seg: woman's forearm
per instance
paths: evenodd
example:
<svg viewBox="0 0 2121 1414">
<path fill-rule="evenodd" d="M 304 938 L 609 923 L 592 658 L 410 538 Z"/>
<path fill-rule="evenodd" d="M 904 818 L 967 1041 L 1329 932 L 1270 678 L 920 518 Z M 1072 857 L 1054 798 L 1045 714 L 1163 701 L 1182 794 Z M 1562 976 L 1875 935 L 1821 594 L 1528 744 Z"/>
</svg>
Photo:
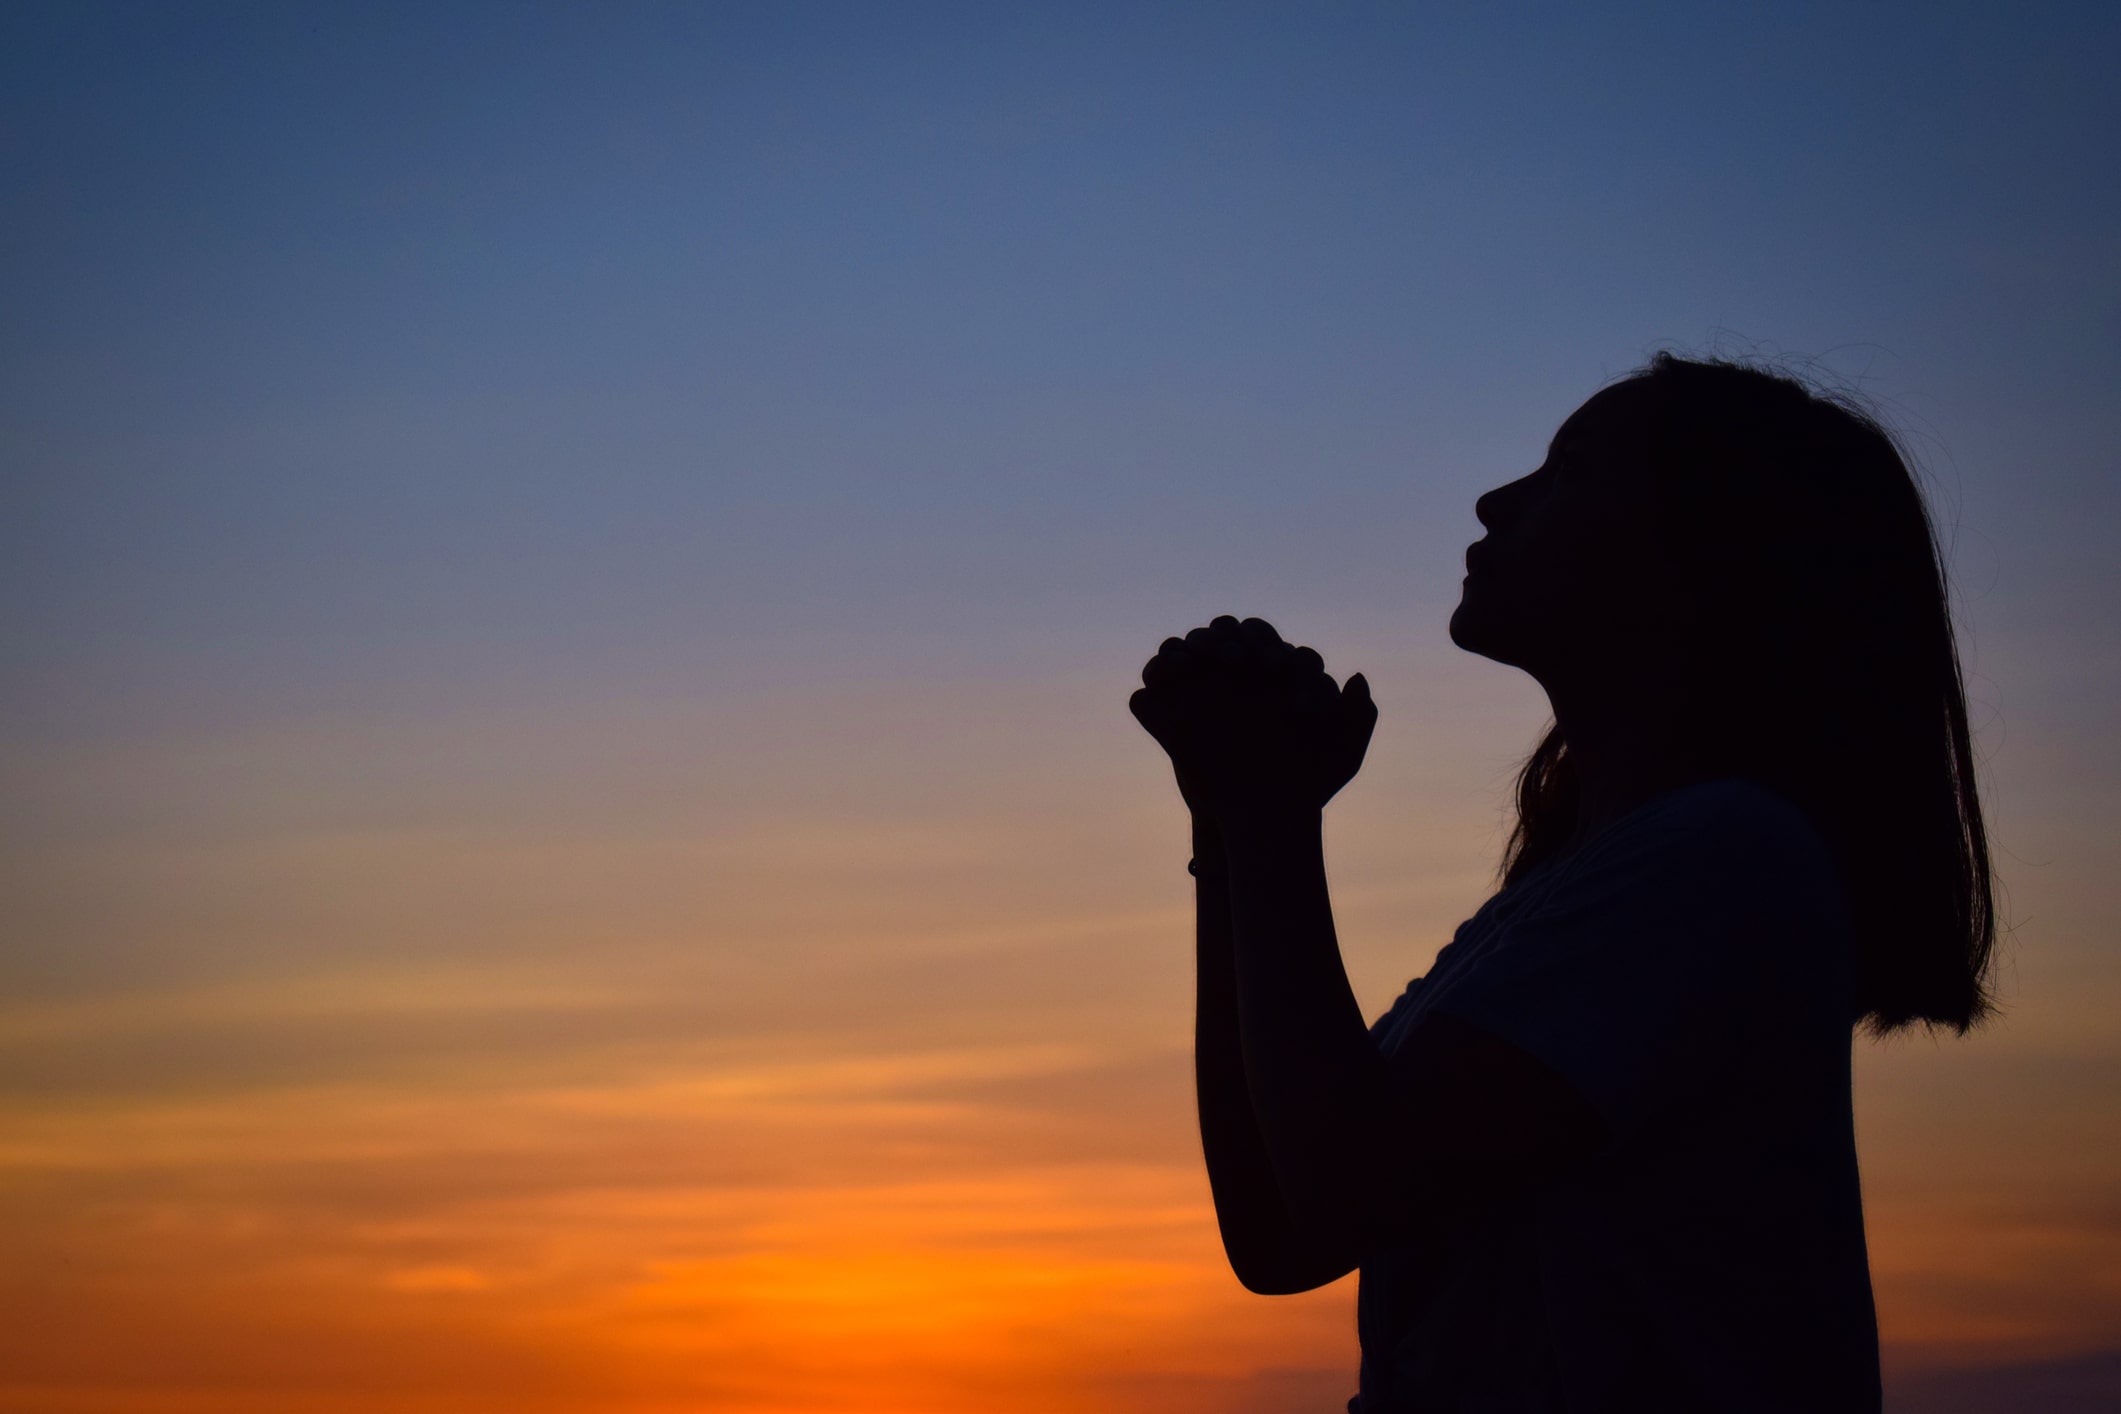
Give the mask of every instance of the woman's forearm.
<svg viewBox="0 0 2121 1414">
<path fill-rule="evenodd" d="M 1230 878 L 1231 942 L 1243 1069 L 1259 1141 L 1265 1150 L 1300 1249 L 1340 1253 L 1351 1266 L 1372 1237 L 1382 1175 L 1378 1139 L 1388 1121 L 1385 1063 L 1373 1043 L 1339 955 L 1324 868 L 1321 814 L 1314 810 L 1258 812 L 1220 821 Z"/>
<path fill-rule="evenodd" d="M 1227 862 L 1219 834 L 1210 822 L 1195 820 L 1197 1002 L 1195 1044 L 1196 1091 L 1203 1148 L 1224 1247 L 1234 1271 L 1247 1288 L 1266 1295 L 1310 1290 L 1345 1274 L 1353 1265 L 1299 1241 L 1259 1128 L 1248 1086 L 1240 1027 L 1237 973 L 1233 948 Z"/>
</svg>

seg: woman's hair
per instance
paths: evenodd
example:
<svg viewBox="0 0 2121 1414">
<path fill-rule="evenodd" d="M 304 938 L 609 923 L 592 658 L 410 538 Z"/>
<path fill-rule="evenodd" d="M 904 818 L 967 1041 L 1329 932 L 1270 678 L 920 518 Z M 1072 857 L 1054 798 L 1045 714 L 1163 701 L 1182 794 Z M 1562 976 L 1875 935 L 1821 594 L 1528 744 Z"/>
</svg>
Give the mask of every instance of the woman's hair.
<svg viewBox="0 0 2121 1414">
<path fill-rule="evenodd" d="M 1996 933 L 1989 851 L 1976 786 L 1963 683 L 1938 547 L 1920 490 L 1891 433 L 1846 395 L 1814 391 L 1792 378 L 1736 363 L 1660 355 L 1625 381 L 1645 389 L 1660 544 L 1678 583 L 1695 586 L 1703 618 L 1689 675 L 1699 691 L 1694 758 L 1709 775 L 1750 777 L 1798 805 L 1825 837 L 1837 864 L 1857 940 L 1857 1017 L 1879 1036 L 1919 1021 L 1964 1032 L 1994 1010 L 1986 982 Z M 1567 743 L 1555 725 L 1531 752 L 1516 781 L 1517 820 L 1503 857 L 1507 884 L 1560 850 L 1576 825 L 1578 786 Z"/>
</svg>

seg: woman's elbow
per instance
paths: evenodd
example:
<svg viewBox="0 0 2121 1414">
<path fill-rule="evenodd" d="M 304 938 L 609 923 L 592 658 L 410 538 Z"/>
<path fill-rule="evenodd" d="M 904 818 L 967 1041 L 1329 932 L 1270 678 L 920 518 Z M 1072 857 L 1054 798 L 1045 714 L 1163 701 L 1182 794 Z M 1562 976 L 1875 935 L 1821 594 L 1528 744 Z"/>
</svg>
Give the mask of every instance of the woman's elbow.
<svg viewBox="0 0 2121 1414">
<path fill-rule="evenodd" d="M 1248 1292 L 1261 1296 L 1285 1296 L 1301 1294 L 1320 1288 L 1336 1278 L 1307 1279 L 1284 1273 L 1268 1275 L 1241 1272 L 1238 1279 Z"/>
<path fill-rule="evenodd" d="M 1226 1248 L 1226 1255 L 1234 1275 L 1247 1291 L 1261 1296 L 1282 1296 L 1299 1294 L 1318 1289 L 1340 1279 L 1356 1269 L 1357 1263 L 1316 1257 L 1305 1260 L 1284 1256 L 1274 1260 L 1263 1260 L 1255 1255 L 1244 1255 Z"/>
</svg>

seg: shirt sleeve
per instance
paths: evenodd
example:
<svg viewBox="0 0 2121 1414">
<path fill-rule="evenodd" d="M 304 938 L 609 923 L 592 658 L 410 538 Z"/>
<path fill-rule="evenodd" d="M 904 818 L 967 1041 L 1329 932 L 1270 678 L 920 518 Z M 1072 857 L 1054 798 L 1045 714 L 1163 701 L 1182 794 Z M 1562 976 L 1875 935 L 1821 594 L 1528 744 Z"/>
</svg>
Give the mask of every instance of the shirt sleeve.
<svg viewBox="0 0 2121 1414">
<path fill-rule="evenodd" d="M 1562 868 L 1545 900 L 1508 925 L 1484 953 L 1431 1000 L 1433 1007 L 1475 1024 L 1543 1061 L 1591 1099 L 1617 1140 L 1634 1134 L 1660 1114 L 1710 1092 L 1749 1049 L 1771 1043 L 1789 1015 L 1843 1006 L 1848 992 L 1846 931 L 1838 887 L 1824 843 L 1799 811 L 1761 786 L 1732 782 L 1688 789 L 1676 802 L 1615 826 Z"/>
<path fill-rule="evenodd" d="M 1429 972 L 1410 981 L 1382 1015 L 1370 1026 L 1369 1033 L 1374 1043 L 1382 1047 L 1388 1047 L 1395 1028 L 1399 1026 L 1404 1014 L 1421 1010 L 1431 984 L 1429 978 L 1448 973 L 1449 964 L 1467 925 L 1462 925 L 1451 941 L 1445 944 L 1432 963 Z"/>
<path fill-rule="evenodd" d="M 1425 978 L 1418 977 L 1412 980 L 1390 1006 L 1370 1027 L 1370 1035 L 1374 1043 L 1383 1044 L 1400 1016 L 1410 1007 L 1414 1005 L 1425 984 Z"/>
</svg>

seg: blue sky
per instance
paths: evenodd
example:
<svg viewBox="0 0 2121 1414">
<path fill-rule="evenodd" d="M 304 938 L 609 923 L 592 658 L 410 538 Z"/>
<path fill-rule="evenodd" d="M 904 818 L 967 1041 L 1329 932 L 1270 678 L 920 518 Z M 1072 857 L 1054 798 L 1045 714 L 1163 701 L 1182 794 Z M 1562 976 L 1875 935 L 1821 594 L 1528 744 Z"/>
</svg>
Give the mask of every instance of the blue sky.
<svg viewBox="0 0 2121 1414">
<path fill-rule="evenodd" d="M 1884 398 L 1982 538 L 1962 567 L 1967 590 L 2085 604 L 2101 574 L 2116 324 L 2115 97 L 2100 75 L 2117 23 L 2094 6 L 2013 11 L 1655 6 L 1450 11 L 1408 7 L 21 7 L 11 13 L 8 168 L 21 215 L 5 236 L 12 655 L 36 686 L 9 696 L 49 728 L 145 694 L 166 711 L 170 657 L 230 670 L 180 694 L 203 714 L 289 708 L 357 681 L 418 694 L 468 672 L 510 682 L 562 659 L 615 680 L 657 677 L 690 647 L 844 631 L 950 662 L 1010 623 L 1109 622 L 1129 602 L 1293 593 L 1330 580 L 1435 601 L 1479 489 L 1516 473 L 1574 401 L 1664 343 L 1814 354 Z M 71 691 L 71 662 L 107 689 Z"/>
</svg>

